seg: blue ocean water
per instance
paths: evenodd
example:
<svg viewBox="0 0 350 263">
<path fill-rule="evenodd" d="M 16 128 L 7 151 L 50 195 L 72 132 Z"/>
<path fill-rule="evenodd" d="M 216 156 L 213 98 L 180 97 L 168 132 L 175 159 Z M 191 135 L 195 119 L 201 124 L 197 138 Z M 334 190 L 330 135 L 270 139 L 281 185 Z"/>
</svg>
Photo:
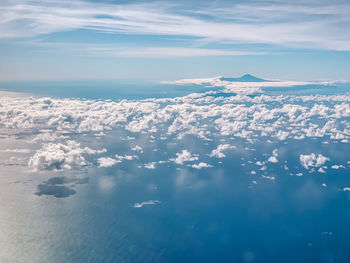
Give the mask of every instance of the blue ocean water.
<svg viewBox="0 0 350 263">
<path fill-rule="evenodd" d="M 312 173 L 305 170 L 303 176 L 296 175 L 301 169 L 297 155 L 316 152 L 331 157 L 333 163 L 346 164 L 350 159 L 350 144 L 323 138 L 307 138 L 297 141 L 292 139 L 270 142 L 266 139 L 250 143 L 239 137 L 231 138 L 231 142 L 238 150 L 227 152 L 225 158 L 210 161 L 214 167 L 198 170 L 165 162 L 154 169 L 145 169 L 138 166 L 154 161 L 159 156 L 168 161 L 181 149 L 190 149 L 209 161 L 208 153 L 224 140 L 222 136 L 210 141 L 204 141 L 194 136 L 187 136 L 180 140 L 174 137 L 166 140 L 157 140 L 141 133 L 134 134 L 117 127 L 98 140 L 93 133 L 69 135 L 74 139 L 100 148 L 108 145 L 109 155 L 126 153 L 132 145 L 142 145 L 144 152 L 136 162 L 123 162 L 113 167 L 97 168 L 96 161 L 88 159 L 94 165 L 82 170 L 35 173 L 14 172 L 16 167 L 4 168 L 1 174 L 1 196 L 0 228 L 2 233 L 0 258 L 5 262 L 350 262 L 350 256 L 350 192 L 340 190 L 350 186 L 350 167 L 342 169 L 328 169 L 326 173 Z M 1 89 L 57 98 L 79 98 L 120 100 L 185 96 L 193 92 L 206 92 L 208 87 L 193 85 L 181 86 L 149 83 L 143 86 L 139 83 L 45 83 L 1 83 Z M 349 93 L 349 84 L 324 86 L 311 85 L 286 88 L 263 88 L 266 96 L 290 95 L 343 95 Z M 255 163 L 270 156 L 274 149 L 279 149 L 278 158 L 284 163 L 270 163 L 267 172 L 258 170 Z M 138 208 L 135 204 L 157 199 L 153 204 L 145 204 Z M 217 93 L 214 97 L 235 95 Z M 123 140 L 128 136 L 134 136 L 133 140 Z M 288 164 L 289 170 L 285 170 L 283 164 Z"/>
<path fill-rule="evenodd" d="M 199 93 L 211 90 L 218 91 L 223 87 L 209 87 L 206 85 L 201 85 L 191 84 L 181 85 L 162 83 L 158 81 L 146 80 L 127 80 L 95 80 L 83 81 L 79 80 L 69 81 L 0 81 L 0 90 L 15 92 L 21 92 L 41 96 L 47 96 L 57 98 L 70 98 L 93 99 L 109 99 L 117 101 L 124 99 L 138 99 L 175 97 L 184 96 L 194 92 Z M 313 95 L 347 94 L 349 91 L 349 83 L 335 83 L 337 84 L 321 85 L 313 84 L 288 87 L 272 87 L 262 88 L 267 95 Z M 228 96 L 233 95 L 228 93 L 222 93 L 215 96 Z"/>
<path fill-rule="evenodd" d="M 4 81 L 0 82 L 0 90 L 16 92 L 22 92 L 35 95 L 59 98 L 70 98 L 93 99 L 108 99 L 115 100 L 130 99 L 161 98 L 183 96 L 193 92 L 204 92 L 209 90 L 205 86 L 195 85 L 185 85 L 163 84 L 158 81 L 144 80 L 100 80 L 80 81 L 77 80 L 73 81 Z"/>
</svg>

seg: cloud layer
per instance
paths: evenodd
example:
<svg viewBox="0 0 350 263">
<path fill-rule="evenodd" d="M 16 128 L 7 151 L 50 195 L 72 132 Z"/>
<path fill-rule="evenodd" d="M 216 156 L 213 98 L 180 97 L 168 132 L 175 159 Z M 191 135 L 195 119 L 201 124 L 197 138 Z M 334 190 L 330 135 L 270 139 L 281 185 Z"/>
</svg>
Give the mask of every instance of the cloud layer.
<svg viewBox="0 0 350 263">
<path fill-rule="evenodd" d="M 330 3 L 326 1 L 299 1 L 295 3 L 280 1 L 254 1 L 232 4 L 223 3 L 213 4 L 208 8 L 198 6 L 150 2 L 146 3 L 126 4 L 96 3 L 85 1 L 34 1 L 19 0 L 11 1 L 1 1 L 0 8 L 0 38 L 14 38 L 33 37 L 58 32 L 85 29 L 111 34 L 120 34 L 178 36 L 193 37 L 201 41 L 214 41 L 218 42 L 264 44 L 316 49 L 343 50 L 349 51 L 350 44 L 349 29 L 349 13 L 350 7 L 348 1 L 334 1 Z M 149 56 L 149 51 L 141 51 L 141 56 Z M 137 54 L 133 51 L 132 56 Z"/>
</svg>

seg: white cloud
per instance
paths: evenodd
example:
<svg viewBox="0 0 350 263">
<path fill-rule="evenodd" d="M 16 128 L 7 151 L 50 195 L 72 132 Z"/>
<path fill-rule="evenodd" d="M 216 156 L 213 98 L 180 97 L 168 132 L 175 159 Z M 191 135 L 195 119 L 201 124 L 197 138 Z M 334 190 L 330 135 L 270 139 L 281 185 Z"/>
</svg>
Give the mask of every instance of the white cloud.
<svg viewBox="0 0 350 263">
<path fill-rule="evenodd" d="M 187 150 L 182 150 L 182 152 L 180 153 L 176 153 L 177 157 L 175 158 L 169 159 L 172 161 L 176 163 L 177 164 L 183 165 L 185 162 L 189 162 L 198 160 L 198 157 L 194 155 L 193 155 Z"/>
<path fill-rule="evenodd" d="M 278 163 L 278 158 L 277 160 L 278 154 L 278 149 L 274 149 L 272 153 L 272 156 L 269 157 L 268 161 L 272 163 Z"/>
<path fill-rule="evenodd" d="M 275 180 L 276 178 L 273 176 L 268 176 L 262 175 L 263 178 L 271 180 Z"/>
<path fill-rule="evenodd" d="M 224 50 L 216 49 L 194 48 L 168 47 L 151 47 L 133 48 L 121 47 L 117 48 L 113 47 L 103 46 L 101 47 L 87 48 L 79 51 L 82 52 L 86 52 L 97 56 L 120 57 L 126 57 L 147 58 L 180 57 L 188 57 L 211 56 L 232 56 L 255 55 L 262 55 L 266 53 L 262 52 L 252 52 L 244 51 Z"/>
<path fill-rule="evenodd" d="M 229 144 L 221 144 L 219 145 L 218 145 L 216 149 L 212 150 L 212 152 L 208 155 L 211 157 L 223 158 L 227 156 L 222 152 L 230 149 L 235 149 L 236 147 Z"/>
<path fill-rule="evenodd" d="M 315 153 L 310 153 L 312 154 L 306 155 L 301 154 L 299 160 L 300 158 L 300 162 L 305 169 L 309 169 L 311 167 L 319 167 L 323 165 L 328 161 L 329 161 L 329 158 L 324 156 L 321 154 L 316 155 Z M 321 171 L 322 173 L 322 170 Z"/>
<path fill-rule="evenodd" d="M 296 47 L 338 50 L 349 50 L 350 38 L 348 32 L 349 2 L 319 2 L 312 4 L 308 1 L 299 1 L 293 4 L 283 1 L 264 3 L 257 1 L 233 4 L 232 6 L 222 6 L 211 5 L 211 9 L 207 8 L 165 4 L 160 2 L 124 4 L 98 3 L 79 0 L 75 1 L 61 0 L 63 1 L 35 0 L 31 1 L 19 0 L 12 1 L 4 0 L 0 6 L 0 11 L 2 15 L 0 31 L 0 38 L 23 37 L 32 37 L 56 32 L 69 31 L 77 29 L 88 29 L 113 34 L 140 34 L 174 36 L 191 36 L 202 40 L 238 43 L 258 43 Z M 187 10 L 181 13 L 180 10 Z"/>
<path fill-rule="evenodd" d="M 144 167 L 147 169 L 155 169 L 155 165 L 156 163 L 155 162 L 152 162 L 144 164 Z"/>
<path fill-rule="evenodd" d="M 143 153 L 143 148 L 141 146 L 137 145 L 133 147 L 132 146 L 131 150 L 134 151 L 141 153 Z"/>
<path fill-rule="evenodd" d="M 269 81 L 271 80 L 255 82 L 233 81 L 224 80 L 220 75 L 215 77 L 207 78 L 183 79 L 172 81 L 167 81 L 163 83 L 183 85 L 189 84 L 204 85 L 208 85 L 211 87 L 225 87 L 225 92 L 233 92 L 241 94 L 261 93 L 263 91 L 259 88 L 266 87 L 289 87 L 301 85 L 316 84 L 326 84 L 323 82 L 312 82 L 290 81 L 283 81 L 277 80 Z"/>
<path fill-rule="evenodd" d="M 331 168 L 333 169 L 337 169 L 337 170 L 341 168 L 346 168 L 342 165 L 332 165 Z"/>
<path fill-rule="evenodd" d="M 109 167 L 113 166 L 121 161 L 114 159 L 110 157 L 101 157 L 99 158 L 98 159 L 99 167 Z"/>
<path fill-rule="evenodd" d="M 130 160 L 137 159 L 138 159 L 138 156 L 136 155 L 126 155 L 122 156 L 117 154 L 115 154 L 116 159 L 120 161 L 127 160 L 132 161 Z"/>
<path fill-rule="evenodd" d="M 138 156 L 134 155 L 125 155 L 123 156 L 115 154 L 115 159 L 110 157 L 102 157 L 98 158 L 99 167 L 109 167 L 113 166 L 118 163 L 120 163 L 124 160 L 128 160 L 130 161 L 136 159 L 138 159 Z"/>
<path fill-rule="evenodd" d="M 321 166 L 318 170 L 319 173 L 326 173 L 325 169 L 322 167 Z"/>
<path fill-rule="evenodd" d="M 265 165 L 263 166 L 258 170 L 265 171 L 267 170 L 267 166 Z"/>
<path fill-rule="evenodd" d="M 201 163 L 191 165 L 191 167 L 196 169 L 209 168 L 214 166 L 203 162 L 199 162 Z"/>
<path fill-rule="evenodd" d="M 284 140 L 288 138 L 289 132 L 284 131 L 280 130 L 279 130 L 276 136 L 279 140 Z"/>
<path fill-rule="evenodd" d="M 160 201 L 158 200 L 148 200 L 150 201 L 145 201 L 140 203 L 136 203 L 134 204 L 134 208 L 142 208 L 144 206 L 151 205 L 155 205 L 160 203 Z"/>
<path fill-rule="evenodd" d="M 297 99 L 292 96 L 268 96 L 262 95 L 252 98 L 242 95 L 223 98 L 216 98 L 198 94 L 178 98 L 152 99 L 137 102 L 129 101 L 115 102 L 107 101 L 79 100 L 40 98 L 1 98 L 0 117 L 2 125 L 9 129 L 57 130 L 56 133 L 41 132 L 35 137 L 45 141 L 61 141 L 67 139 L 66 135 L 62 136 L 57 134 L 68 134 L 72 132 L 86 133 L 91 132 L 105 132 L 118 126 L 135 133 L 159 132 L 162 139 L 175 135 L 180 139 L 187 135 L 193 135 L 204 140 L 211 140 L 218 135 L 244 138 L 250 141 L 260 135 L 278 139 L 283 139 L 287 136 L 291 138 L 314 137 L 324 137 L 328 136 L 334 141 L 340 138 L 350 138 L 350 129 L 334 120 L 350 116 L 350 107 L 346 106 L 350 100 L 350 96 L 301 96 Z M 321 109 L 314 106 L 320 101 L 327 101 L 328 105 Z M 329 120 L 322 128 L 317 126 L 320 119 Z M 267 104 L 272 101 L 276 103 L 273 108 L 269 108 Z M 301 102 L 310 102 L 302 106 L 297 104 Z M 134 146 L 133 150 L 143 151 Z"/>
<path fill-rule="evenodd" d="M 36 171 L 47 170 L 56 170 L 54 171 L 65 169 L 69 170 L 73 168 L 77 168 L 78 169 L 89 164 L 84 157 L 84 154 L 88 155 L 100 153 L 107 151 L 105 150 L 94 150 L 87 147 L 81 148 L 81 144 L 75 141 L 70 140 L 65 143 L 67 144 L 57 143 L 49 143 L 43 144 L 42 148 L 40 149 L 29 159 L 28 164 L 29 167 Z"/>
</svg>

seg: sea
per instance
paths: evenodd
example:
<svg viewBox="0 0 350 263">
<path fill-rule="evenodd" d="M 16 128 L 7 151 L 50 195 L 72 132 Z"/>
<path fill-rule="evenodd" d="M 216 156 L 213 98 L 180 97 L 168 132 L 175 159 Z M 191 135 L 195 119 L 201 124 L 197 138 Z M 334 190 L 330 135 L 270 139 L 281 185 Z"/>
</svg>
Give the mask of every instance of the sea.
<svg viewBox="0 0 350 263">
<path fill-rule="evenodd" d="M 79 262 L 192 262 L 350 262 L 350 84 L 344 82 L 325 84 L 305 84 L 286 87 L 262 87 L 259 92 L 243 93 L 225 90 L 221 85 L 191 83 L 183 85 L 144 80 L 92 80 L 88 81 L 31 81 L 0 82 L 0 262 L 46 263 Z"/>
</svg>

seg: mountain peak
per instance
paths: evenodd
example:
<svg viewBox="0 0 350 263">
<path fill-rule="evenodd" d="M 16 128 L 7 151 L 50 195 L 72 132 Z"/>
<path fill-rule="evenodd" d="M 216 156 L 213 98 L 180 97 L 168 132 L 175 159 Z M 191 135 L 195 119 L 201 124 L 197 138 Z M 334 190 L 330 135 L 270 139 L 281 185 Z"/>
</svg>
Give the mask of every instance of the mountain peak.
<svg viewBox="0 0 350 263">
<path fill-rule="evenodd" d="M 241 78 L 249 78 L 247 77 L 252 78 L 250 77 L 256 78 L 256 77 L 248 73 L 248 74 L 243 75 Z"/>
<path fill-rule="evenodd" d="M 250 74 L 246 74 L 238 78 L 224 78 L 226 77 L 219 78 L 224 81 L 237 82 L 266 82 L 269 80 L 265 80 L 254 76 Z"/>
</svg>

